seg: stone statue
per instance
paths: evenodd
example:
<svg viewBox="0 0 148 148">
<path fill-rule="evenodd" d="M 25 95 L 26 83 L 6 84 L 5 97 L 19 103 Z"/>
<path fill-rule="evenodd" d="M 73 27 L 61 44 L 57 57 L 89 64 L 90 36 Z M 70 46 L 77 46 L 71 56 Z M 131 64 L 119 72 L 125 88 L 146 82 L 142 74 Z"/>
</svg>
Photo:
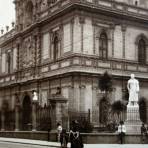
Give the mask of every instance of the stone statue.
<svg viewBox="0 0 148 148">
<path fill-rule="evenodd" d="M 129 93 L 129 99 L 128 106 L 138 106 L 138 97 L 139 87 L 139 83 L 137 79 L 135 79 L 135 75 L 133 74 L 131 74 L 131 79 L 128 80 L 127 88 Z"/>
</svg>

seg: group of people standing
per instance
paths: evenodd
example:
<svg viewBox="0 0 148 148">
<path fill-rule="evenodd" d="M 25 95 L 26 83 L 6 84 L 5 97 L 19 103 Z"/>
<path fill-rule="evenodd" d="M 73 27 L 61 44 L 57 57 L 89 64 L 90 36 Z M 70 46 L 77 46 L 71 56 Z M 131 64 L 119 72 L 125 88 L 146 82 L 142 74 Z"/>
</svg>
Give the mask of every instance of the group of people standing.
<svg viewBox="0 0 148 148">
<path fill-rule="evenodd" d="M 79 123 L 76 121 L 72 121 L 72 126 L 70 131 L 69 132 L 68 134 L 65 128 L 64 130 L 59 122 L 57 125 L 58 140 L 61 144 L 61 148 L 67 148 L 67 145 L 70 140 L 71 146 L 71 148 L 83 148 L 84 146 L 83 144 L 81 135 L 79 131 Z"/>
</svg>

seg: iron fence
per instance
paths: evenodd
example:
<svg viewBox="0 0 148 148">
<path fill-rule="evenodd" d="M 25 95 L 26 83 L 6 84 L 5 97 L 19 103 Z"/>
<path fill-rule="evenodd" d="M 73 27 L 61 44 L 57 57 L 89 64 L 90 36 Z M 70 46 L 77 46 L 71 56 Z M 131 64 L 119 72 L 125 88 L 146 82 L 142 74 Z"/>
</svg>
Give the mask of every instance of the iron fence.
<svg viewBox="0 0 148 148">
<path fill-rule="evenodd" d="M 37 117 L 37 130 L 46 131 L 51 129 L 51 111 L 49 106 L 43 106 L 45 107 L 39 106 L 37 106 L 37 111 L 36 109 Z"/>
<path fill-rule="evenodd" d="M 93 117 L 94 118 L 99 118 L 99 117 L 96 112 L 92 112 L 89 110 L 86 112 L 82 112 L 73 111 L 69 110 L 67 114 L 61 114 L 57 115 L 50 107 L 51 106 L 46 106 L 42 107 L 38 105 L 37 106 L 36 110 L 37 124 L 37 130 L 41 131 L 45 131 L 50 130 L 54 127 L 54 129 L 56 129 L 56 125 L 58 121 L 61 121 L 63 128 L 70 129 L 72 126 L 72 121 L 77 120 L 79 124 L 81 132 L 91 132 L 92 130 Z M 125 122 L 125 121 L 129 120 L 130 124 L 135 124 L 135 122 L 139 122 L 139 120 L 143 121 L 142 117 L 139 112 L 136 111 L 138 110 L 131 110 L 127 112 L 128 111 L 116 112 L 110 111 L 107 116 L 107 123 L 100 123 L 99 120 L 95 120 L 98 122 L 95 122 L 99 128 L 98 132 L 99 131 L 115 131 L 117 127 L 117 126 L 121 120 Z M 5 130 L 7 130 L 11 131 L 15 129 L 15 112 L 14 110 L 10 111 L 9 110 L 4 112 L 5 120 L 4 119 Z M 24 117 L 22 113 L 22 109 L 20 107 L 19 114 L 19 129 L 22 130 L 32 130 L 32 119 L 26 120 L 29 122 L 24 122 L 25 120 L 23 119 Z M 1 117 L 0 119 L 0 126 L 1 124 Z M 144 120 L 147 121 L 147 120 L 148 119 Z M 1 111 L 0 114 L 1 116 Z"/>
<path fill-rule="evenodd" d="M 11 111 L 7 110 L 9 111 L 5 111 L 4 114 L 5 118 L 4 122 L 5 128 L 4 126 L 5 130 L 12 131 L 15 129 L 15 111 L 13 110 Z"/>
<path fill-rule="evenodd" d="M 72 128 L 72 121 L 76 121 L 75 120 L 78 122 L 79 126 L 79 130 L 82 132 L 91 132 L 92 131 L 92 127 L 90 119 L 91 113 L 90 115 L 90 111 L 89 109 L 86 113 L 86 111 L 84 112 L 80 111 L 82 112 L 70 111 L 68 112 L 69 118 L 69 127 Z"/>
</svg>

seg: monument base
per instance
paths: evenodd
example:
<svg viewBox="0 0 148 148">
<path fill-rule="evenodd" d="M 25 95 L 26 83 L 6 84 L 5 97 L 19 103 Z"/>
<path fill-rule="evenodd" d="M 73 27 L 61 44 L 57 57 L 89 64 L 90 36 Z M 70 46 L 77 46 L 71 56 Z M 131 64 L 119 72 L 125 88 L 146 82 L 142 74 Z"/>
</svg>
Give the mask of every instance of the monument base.
<svg viewBox="0 0 148 148">
<path fill-rule="evenodd" d="M 126 129 L 127 133 L 138 133 L 136 134 L 141 133 L 141 125 L 142 123 L 140 119 L 139 110 L 139 105 L 138 104 L 134 106 L 132 106 L 128 104 L 127 107 L 127 120 L 125 122 Z"/>
<path fill-rule="evenodd" d="M 125 122 L 126 129 L 126 133 L 127 133 L 131 134 L 129 133 L 133 134 L 131 133 L 136 134 L 140 134 L 141 132 L 141 126 L 142 122 L 140 121 L 136 123 L 131 123 L 128 121 Z"/>
</svg>

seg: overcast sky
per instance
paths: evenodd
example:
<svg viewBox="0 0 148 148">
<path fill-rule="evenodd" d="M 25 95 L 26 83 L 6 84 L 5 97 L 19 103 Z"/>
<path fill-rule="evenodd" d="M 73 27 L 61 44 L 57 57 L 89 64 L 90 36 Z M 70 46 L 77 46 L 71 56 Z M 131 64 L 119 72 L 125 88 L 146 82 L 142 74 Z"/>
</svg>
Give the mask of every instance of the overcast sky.
<svg viewBox="0 0 148 148">
<path fill-rule="evenodd" d="M 0 30 L 1 28 L 5 29 L 6 24 L 7 25 L 11 26 L 11 22 L 14 21 L 15 21 L 15 5 L 13 4 L 13 0 L 0 0 Z"/>
</svg>

